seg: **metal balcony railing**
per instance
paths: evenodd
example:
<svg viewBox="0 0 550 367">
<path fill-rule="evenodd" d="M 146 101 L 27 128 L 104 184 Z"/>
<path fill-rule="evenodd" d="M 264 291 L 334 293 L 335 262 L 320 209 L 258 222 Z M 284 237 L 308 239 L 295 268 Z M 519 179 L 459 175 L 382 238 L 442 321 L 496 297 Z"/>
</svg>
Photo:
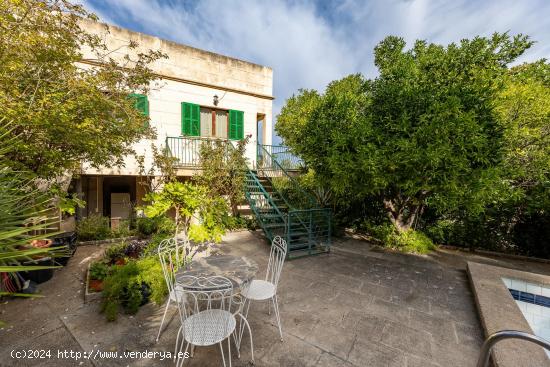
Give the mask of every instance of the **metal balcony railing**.
<svg viewBox="0 0 550 367">
<path fill-rule="evenodd" d="M 284 169 L 292 171 L 301 169 L 304 165 L 302 160 L 293 154 L 287 146 L 277 145 L 262 145 L 258 144 L 257 155 L 257 165 L 265 170 L 269 169 L 271 167 L 277 169 L 274 165 L 273 160 L 277 161 L 280 166 L 284 167 Z"/>
<path fill-rule="evenodd" d="M 224 143 L 232 142 L 231 140 L 212 137 L 194 137 L 181 136 L 177 137 L 166 137 L 166 147 L 169 155 L 177 159 L 177 166 L 193 168 L 200 166 L 200 147 L 205 142 L 209 142 L 220 141 Z M 297 170 L 303 167 L 303 161 L 291 153 L 288 147 L 279 145 L 257 145 L 256 156 L 257 160 L 256 163 L 257 168 L 265 171 L 271 169 L 277 171 L 281 167 L 289 171 Z"/>
<path fill-rule="evenodd" d="M 177 159 L 177 166 L 182 167 L 196 167 L 200 166 L 200 148 L 203 143 L 219 141 L 225 144 L 229 143 L 229 140 L 209 137 L 166 137 L 166 147 L 169 155 Z"/>
</svg>

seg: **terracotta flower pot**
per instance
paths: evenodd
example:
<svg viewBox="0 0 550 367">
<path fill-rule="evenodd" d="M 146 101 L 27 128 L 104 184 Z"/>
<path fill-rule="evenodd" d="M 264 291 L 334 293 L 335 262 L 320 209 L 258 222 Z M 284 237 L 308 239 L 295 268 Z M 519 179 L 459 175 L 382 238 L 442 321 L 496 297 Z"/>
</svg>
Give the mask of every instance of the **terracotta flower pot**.
<svg viewBox="0 0 550 367">
<path fill-rule="evenodd" d="M 101 292 L 103 289 L 103 282 L 104 281 L 100 280 L 93 279 L 89 281 L 89 289 L 90 289 L 97 292 Z"/>
</svg>

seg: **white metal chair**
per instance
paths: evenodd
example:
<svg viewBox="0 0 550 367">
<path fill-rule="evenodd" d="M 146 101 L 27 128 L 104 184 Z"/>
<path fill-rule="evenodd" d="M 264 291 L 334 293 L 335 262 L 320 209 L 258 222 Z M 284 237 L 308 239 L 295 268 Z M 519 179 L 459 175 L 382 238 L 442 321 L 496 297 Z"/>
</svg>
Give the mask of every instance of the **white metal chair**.
<svg viewBox="0 0 550 367">
<path fill-rule="evenodd" d="M 273 239 L 272 243 L 268 265 L 265 280 L 253 280 L 249 286 L 249 287 L 243 290 L 242 294 L 247 300 L 244 313 L 245 317 L 247 317 L 251 301 L 256 301 L 271 300 L 273 303 L 276 319 L 280 333 L 281 341 L 283 341 L 282 329 L 277 297 L 277 288 L 287 252 L 287 246 L 286 241 L 279 236 L 277 236 Z M 270 314 L 270 306 L 268 303 L 269 311 Z"/>
<path fill-rule="evenodd" d="M 158 342 L 161 334 L 164 321 L 169 307 L 171 303 L 175 303 L 177 305 L 182 300 L 183 294 L 182 290 L 177 287 L 175 283 L 175 272 L 179 269 L 185 266 L 185 258 L 186 250 L 184 241 L 176 241 L 173 237 L 162 241 L 158 248 L 158 254 L 166 284 L 169 292 L 164 312 L 157 336 L 156 341 Z"/>
<path fill-rule="evenodd" d="M 242 309 L 238 307 L 236 311 L 232 311 L 234 299 L 233 285 L 229 279 L 220 276 L 206 277 L 182 276 L 177 278 L 177 286 L 181 288 L 185 295 L 183 302 L 178 303 L 183 320 L 176 341 L 177 366 L 182 365 L 185 359 L 185 354 L 191 346 L 191 353 L 195 346 L 204 346 L 219 345 L 224 366 L 226 366 L 225 357 L 222 342 L 227 339 L 229 367 L 231 367 L 231 335 L 239 351 L 240 342 L 237 338 L 236 331 L 237 317 L 240 317 L 241 324 L 247 326 L 250 336 L 252 362 L 254 361 L 252 336 L 250 327 L 246 319 L 241 313 Z M 181 334 L 181 344 L 178 349 L 178 341 Z"/>
</svg>

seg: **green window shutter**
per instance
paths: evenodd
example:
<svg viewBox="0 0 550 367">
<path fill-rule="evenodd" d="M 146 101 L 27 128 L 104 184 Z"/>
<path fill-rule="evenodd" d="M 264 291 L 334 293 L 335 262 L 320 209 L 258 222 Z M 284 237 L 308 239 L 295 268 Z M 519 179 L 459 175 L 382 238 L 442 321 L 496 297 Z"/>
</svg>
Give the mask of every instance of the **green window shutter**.
<svg viewBox="0 0 550 367">
<path fill-rule="evenodd" d="M 240 140 L 244 138 L 244 112 L 236 110 L 229 110 L 229 139 L 234 140 Z"/>
<path fill-rule="evenodd" d="M 200 136 L 200 105 L 185 102 L 181 102 L 182 135 L 189 136 Z"/>
<path fill-rule="evenodd" d="M 149 117 L 149 103 L 148 99 L 146 95 L 133 93 L 128 96 L 134 102 L 134 106 L 138 111 L 144 115 L 144 116 Z M 146 124 L 145 122 L 145 127 L 149 127 L 149 121 L 147 120 Z"/>
<path fill-rule="evenodd" d="M 130 94 L 129 97 L 134 100 L 134 104 L 135 108 L 139 111 L 145 116 L 149 116 L 149 104 L 147 96 L 142 94 Z"/>
</svg>

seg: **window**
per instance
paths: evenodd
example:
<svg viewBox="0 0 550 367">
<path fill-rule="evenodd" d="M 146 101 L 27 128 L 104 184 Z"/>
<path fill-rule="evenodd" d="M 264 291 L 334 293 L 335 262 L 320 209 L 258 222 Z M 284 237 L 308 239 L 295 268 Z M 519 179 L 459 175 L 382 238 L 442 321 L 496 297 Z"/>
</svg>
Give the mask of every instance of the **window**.
<svg viewBox="0 0 550 367">
<path fill-rule="evenodd" d="M 244 138 L 244 112 L 235 110 L 226 111 L 209 108 L 186 102 L 182 102 L 182 116 L 182 135 L 187 136 L 215 137 L 217 138 L 238 140 Z"/>
<path fill-rule="evenodd" d="M 227 111 L 222 111 L 219 110 L 215 111 L 215 120 L 213 126 L 215 127 L 214 130 L 216 134 L 216 138 L 217 137 L 225 139 L 228 137 L 228 115 Z"/>
</svg>

